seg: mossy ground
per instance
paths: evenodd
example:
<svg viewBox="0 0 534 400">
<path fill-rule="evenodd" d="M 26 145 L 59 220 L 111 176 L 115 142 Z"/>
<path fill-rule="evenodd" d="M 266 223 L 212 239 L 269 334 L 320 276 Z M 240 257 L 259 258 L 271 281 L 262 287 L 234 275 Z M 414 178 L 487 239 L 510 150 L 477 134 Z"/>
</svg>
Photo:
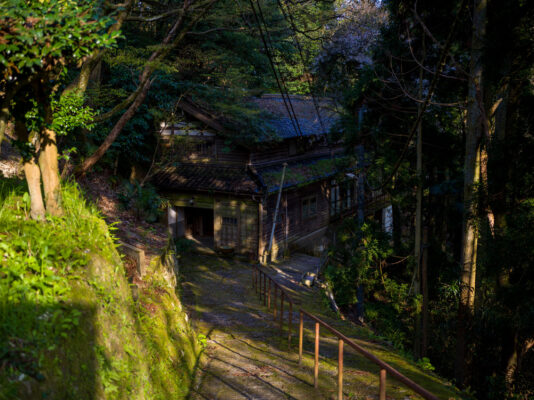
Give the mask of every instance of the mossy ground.
<svg viewBox="0 0 534 400">
<path fill-rule="evenodd" d="M 291 348 L 288 347 L 287 328 L 282 335 L 278 326 L 251 287 L 252 270 L 250 265 L 230 259 L 204 255 L 190 255 L 182 259 L 181 269 L 183 276 L 183 298 L 197 331 L 207 336 L 207 346 L 204 353 L 192 397 L 202 399 L 233 399 L 242 398 L 265 399 L 303 399 L 336 398 L 337 389 L 337 340 L 325 332 L 321 332 L 319 388 L 313 388 L 313 322 L 305 321 L 304 357 L 302 365 L 298 366 L 297 335 L 293 335 Z M 415 364 L 393 350 L 372 339 L 372 332 L 341 320 L 329 309 L 318 289 L 300 290 L 289 284 L 291 295 L 303 308 L 324 320 L 440 398 L 446 399 L 459 397 L 454 388 L 436 376 L 420 370 Z M 344 395 L 350 399 L 377 399 L 378 387 L 378 367 L 346 347 L 345 355 Z M 415 399 L 419 398 L 400 383 L 390 379 L 388 383 L 388 399 Z M 298 315 L 296 311 L 293 328 L 296 334 Z M 272 269 L 270 273 L 273 277 L 277 273 Z"/>
<path fill-rule="evenodd" d="M 135 301 L 112 235 L 95 207 L 86 203 L 76 184 L 65 184 L 62 192 L 65 215 L 61 217 L 49 217 L 46 222 L 36 222 L 28 219 L 28 203 L 23 181 L 0 181 L 0 399 L 180 399 L 188 396 L 200 350 L 196 335 L 189 326 L 174 287 L 165 277 L 164 267 L 158 258 L 154 258 L 139 290 L 139 299 Z"/>
</svg>

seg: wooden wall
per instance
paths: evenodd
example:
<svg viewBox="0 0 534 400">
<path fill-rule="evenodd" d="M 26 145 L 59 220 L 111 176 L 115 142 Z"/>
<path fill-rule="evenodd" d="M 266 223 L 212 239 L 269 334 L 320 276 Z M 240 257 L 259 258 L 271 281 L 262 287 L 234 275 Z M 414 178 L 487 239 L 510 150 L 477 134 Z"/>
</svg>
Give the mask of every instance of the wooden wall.
<svg viewBox="0 0 534 400">
<path fill-rule="evenodd" d="M 195 193 L 171 193 L 166 195 L 173 206 L 182 207 L 190 207 L 214 209 L 214 238 L 215 246 L 228 245 L 234 247 L 239 254 L 251 254 L 256 255 L 258 252 L 258 208 L 259 204 L 251 199 L 222 195 L 202 195 Z M 227 224 L 224 224 L 224 218 L 236 218 L 235 235 L 235 239 L 230 243 L 222 239 L 227 239 L 230 232 Z M 189 203 L 192 198 L 194 200 L 193 204 Z M 227 223 L 233 220 L 226 220 Z"/>
<path fill-rule="evenodd" d="M 326 181 L 322 181 L 303 187 L 283 192 L 280 207 L 278 220 L 275 229 L 273 244 L 274 254 L 284 250 L 286 246 L 297 239 L 301 238 L 327 226 L 329 222 L 329 206 L 327 185 Z M 273 193 L 267 199 L 263 206 L 262 221 L 262 242 L 263 246 L 260 250 L 263 254 L 264 248 L 268 247 L 276 204 L 277 197 L 278 193 Z M 305 217 L 302 214 L 302 200 L 311 197 L 315 197 L 316 201 L 316 212 L 313 216 Z"/>
<path fill-rule="evenodd" d="M 246 199 L 240 199 L 232 197 L 220 196 L 214 198 L 214 233 L 215 243 L 218 247 L 225 245 L 234 246 L 238 253 L 256 255 L 258 250 L 258 203 L 254 201 Z M 236 219 L 235 234 L 235 239 L 228 242 L 229 233 L 235 229 L 225 224 L 225 217 L 227 220 Z"/>
<path fill-rule="evenodd" d="M 163 138 L 163 153 L 164 158 L 170 161 L 178 161 L 192 163 L 211 163 L 234 164 L 246 164 L 249 160 L 249 151 L 242 147 L 226 144 L 224 138 L 217 136 L 185 136 L 176 135 L 172 136 L 167 136 Z"/>
</svg>

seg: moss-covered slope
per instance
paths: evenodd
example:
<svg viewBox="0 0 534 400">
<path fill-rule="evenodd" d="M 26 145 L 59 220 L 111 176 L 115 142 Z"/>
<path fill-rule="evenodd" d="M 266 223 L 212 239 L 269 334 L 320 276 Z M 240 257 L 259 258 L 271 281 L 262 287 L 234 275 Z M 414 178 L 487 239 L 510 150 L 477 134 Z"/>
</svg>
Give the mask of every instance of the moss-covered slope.
<svg viewBox="0 0 534 400">
<path fill-rule="evenodd" d="M 196 336 L 189 326 L 167 269 L 159 259 L 153 261 L 135 302 L 132 297 L 132 290 L 125 276 L 122 261 L 116 250 L 112 234 L 94 207 L 86 203 L 74 184 L 66 184 L 63 190 L 64 217 L 50 218 L 42 224 L 28 219 L 29 200 L 22 182 L 2 180 L 0 186 L 0 399 L 154 399 L 183 398 L 188 395 L 199 352 Z"/>
</svg>

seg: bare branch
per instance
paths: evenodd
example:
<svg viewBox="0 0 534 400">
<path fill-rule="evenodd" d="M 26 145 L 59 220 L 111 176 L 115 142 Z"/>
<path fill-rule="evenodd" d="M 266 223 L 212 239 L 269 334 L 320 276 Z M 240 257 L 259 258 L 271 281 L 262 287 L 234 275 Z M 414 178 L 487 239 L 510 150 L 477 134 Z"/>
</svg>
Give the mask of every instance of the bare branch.
<svg viewBox="0 0 534 400">
<path fill-rule="evenodd" d="M 164 13 L 157 15 L 149 17 L 135 16 L 130 16 L 126 17 L 126 20 L 129 21 L 151 22 L 157 21 L 164 18 L 177 14 L 182 13 L 184 12 L 183 8 L 179 8 L 181 9 L 174 9 Z"/>
<path fill-rule="evenodd" d="M 436 39 L 426 25 L 418 14 L 415 5 L 414 8 L 414 15 L 417 20 L 420 24 L 427 36 L 430 37 L 433 42 L 438 45 L 440 49 L 443 49 L 443 45 Z M 448 54 L 448 55 L 456 68 L 463 74 L 466 76 L 469 76 L 469 73 L 465 71 L 461 65 L 457 62 L 452 54 Z"/>
<path fill-rule="evenodd" d="M 244 28 L 213 28 L 205 31 L 199 32 L 187 32 L 187 35 L 203 35 L 218 31 L 235 31 L 233 32 L 239 31 L 243 31 L 246 29 Z"/>
</svg>

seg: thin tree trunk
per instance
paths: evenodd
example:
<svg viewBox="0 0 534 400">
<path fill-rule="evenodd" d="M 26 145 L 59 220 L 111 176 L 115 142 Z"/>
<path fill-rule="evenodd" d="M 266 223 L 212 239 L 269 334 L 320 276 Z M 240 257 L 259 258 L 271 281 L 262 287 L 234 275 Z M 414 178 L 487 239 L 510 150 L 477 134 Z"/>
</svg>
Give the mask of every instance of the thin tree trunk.
<svg viewBox="0 0 534 400">
<path fill-rule="evenodd" d="M 422 116 L 417 127 L 416 150 L 416 169 L 417 181 L 416 204 L 415 238 L 414 253 L 415 260 L 414 281 L 414 293 L 417 297 L 421 292 L 421 255 L 422 217 L 423 189 L 422 138 Z M 414 342 L 414 355 L 416 359 L 420 359 L 421 349 L 421 314 L 417 312 L 415 317 Z M 421 68 L 419 74 L 419 80 L 418 97 L 421 98 L 423 91 L 423 69 Z M 425 36 L 423 36 L 422 47 L 423 54 L 422 57 L 422 62 L 424 62 L 425 55 L 424 40 Z M 422 105 L 418 104 L 418 110 L 419 116 L 422 112 Z"/>
<path fill-rule="evenodd" d="M 428 278 L 428 228 L 426 225 L 423 231 L 422 253 L 421 274 L 422 292 L 423 296 L 422 311 L 422 334 L 421 353 L 421 357 L 427 357 L 428 341 L 428 332 L 429 328 L 428 324 L 429 316 L 429 306 L 428 308 L 429 301 Z"/>
<path fill-rule="evenodd" d="M 141 91 L 133 103 L 128 108 L 115 125 L 104 141 L 94 153 L 84 161 L 77 173 L 81 175 L 85 174 L 101 158 L 113 143 L 129 120 L 131 119 L 143 102 L 147 94 L 152 81 L 147 79 Z"/>
<path fill-rule="evenodd" d="M 2 144 L 9 119 L 9 108 L 7 104 L 3 103 L 2 104 L 0 108 L 0 154 L 1 152 L 1 144 Z"/>
<path fill-rule="evenodd" d="M 466 370 L 466 363 L 467 331 L 473 314 L 475 295 L 477 244 L 478 233 L 475 219 L 476 215 L 476 199 L 475 192 L 480 181 L 480 142 L 482 131 L 482 115 L 481 111 L 484 105 L 480 103 L 481 99 L 483 64 L 482 58 L 485 33 L 487 0 L 474 0 L 472 44 L 468 93 L 468 103 L 466 127 L 466 141 L 464 165 L 464 206 L 461 260 L 461 274 L 455 367 L 456 383 L 460 386 L 464 385 Z"/>
<path fill-rule="evenodd" d="M 123 102 L 109 112 L 109 116 L 125 107 L 131 100 L 132 102 L 126 111 L 115 125 L 102 144 L 91 156 L 87 158 L 81 166 L 75 173 L 83 175 L 102 157 L 120 133 L 126 124 L 133 116 L 146 97 L 149 88 L 152 82 L 150 78 L 155 69 L 155 62 L 162 59 L 183 40 L 188 31 L 198 22 L 213 5 L 218 0 L 212 0 L 199 11 L 195 11 L 195 15 L 188 24 L 184 26 L 184 21 L 191 3 L 185 1 L 181 13 L 177 20 L 168 32 L 160 47 L 152 53 L 148 60 L 147 64 L 140 75 L 138 89 Z M 102 120 L 101 116 L 95 120 Z"/>
<path fill-rule="evenodd" d="M 40 171 L 35 159 L 35 155 L 33 155 L 23 159 L 23 167 L 30 197 L 30 217 L 35 220 L 43 220 L 45 216 L 45 211 L 41 189 L 41 176 Z M 15 121 L 15 133 L 18 140 L 25 142 L 29 142 L 29 135 L 23 122 L 21 121 Z"/>
</svg>

